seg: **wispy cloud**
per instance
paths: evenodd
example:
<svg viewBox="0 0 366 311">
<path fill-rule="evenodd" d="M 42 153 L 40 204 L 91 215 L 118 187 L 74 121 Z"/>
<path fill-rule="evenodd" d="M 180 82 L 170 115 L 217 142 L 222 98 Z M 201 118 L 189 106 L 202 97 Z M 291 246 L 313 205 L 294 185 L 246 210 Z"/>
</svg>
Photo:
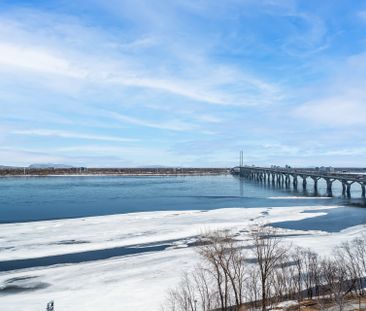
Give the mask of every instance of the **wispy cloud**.
<svg viewBox="0 0 366 311">
<path fill-rule="evenodd" d="M 345 58 L 341 63 L 337 61 L 334 63 L 330 72 L 330 77 L 324 82 L 308 90 L 310 94 L 311 99 L 304 102 L 294 109 L 294 116 L 308 120 L 313 122 L 312 126 L 316 125 L 321 126 L 327 126 L 333 128 L 338 128 L 347 129 L 357 127 L 365 128 L 365 122 L 366 108 L 365 104 L 366 96 L 366 91 L 364 87 L 366 80 L 366 68 L 365 64 L 366 58 L 366 53 L 358 53 L 360 54 L 351 55 Z"/>
<path fill-rule="evenodd" d="M 110 85 L 148 89 L 169 93 L 199 102 L 222 105 L 262 105 L 278 100 L 281 96 L 281 91 L 278 85 L 237 69 L 229 64 L 217 64 L 204 55 L 202 51 L 197 56 L 188 50 L 182 52 L 193 57 L 188 58 L 173 54 L 177 51 L 164 51 L 166 57 L 175 62 L 181 62 L 179 71 L 173 67 L 169 68 L 160 60 L 153 58 L 146 64 L 140 60 L 148 57 L 144 51 L 145 45 L 154 41 L 143 35 L 140 39 L 122 44 L 112 39 L 108 34 L 85 27 L 81 23 L 64 25 L 59 19 L 52 30 L 56 33 L 50 33 L 39 32 L 32 15 L 33 25 L 26 25 L 27 16 L 24 17 L 24 22 L 18 21 L 9 25 L 9 19 L 0 19 L 0 25 L 6 24 L 2 42 L 0 46 L 0 64 L 15 67 L 14 70 L 23 70 L 32 71 L 38 74 L 58 75 L 100 85 Z M 87 40 L 91 41 L 98 40 L 100 45 L 109 48 L 107 58 L 106 51 L 93 50 L 81 51 L 71 44 L 79 33 L 77 40 L 82 40 L 82 36 L 87 38 L 85 44 L 91 44 Z M 60 45 L 52 39 L 56 36 L 61 37 L 65 40 Z M 53 17 L 42 14 L 42 19 L 53 21 Z M 132 50 L 125 46 L 135 46 Z M 36 28 L 27 30 L 28 27 Z M 160 44 L 168 44 L 167 41 Z"/>
<path fill-rule="evenodd" d="M 53 137 L 62 138 L 71 138 L 75 139 L 94 140 L 106 141 L 121 142 L 134 142 L 139 141 L 139 139 L 110 136 L 97 135 L 80 133 L 76 132 L 66 131 L 55 130 L 41 129 L 35 129 L 33 130 L 16 130 L 11 133 L 18 135 L 35 136 Z"/>
<path fill-rule="evenodd" d="M 79 78 L 85 77 L 86 73 L 73 67 L 69 61 L 60 57 L 54 55 L 49 51 L 23 45 L 19 45 L 8 43 L 0 43 L 0 65 L 13 66 L 27 70 L 30 70 L 38 72 L 61 75 L 70 77 Z"/>
<path fill-rule="evenodd" d="M 319 125 L 326 125 L 330 127 L 364 125 L 365 123 L 366 108 L 363 101 L 357 98 L 353 98 L 350 96 L 345 96 L 343 97 L 332 97 L 306 103 L 294 110 L 294 115 L 298 117 L 307 119 Z"/>
<path fill-rule="evenodd" d="M 28 7 L 19 2 L 0 3 L 0 133 L 1 144 L 9 149 L 0 155 L 0 162 L 8 161 L 12 154 L 18 162 L 22 156 L 30 159 L 95 165 L 104 163 L 103 158 L 111 165 L 142 165 L 146 163 L 195 164 L 236 162 L 237 151 L 246 146 L 248 161 L 270 164 L 274 161 L 284 163 L 298 159 L 305 162 L 333 161 L 338 152 L 343 161 L 347 152 L 366 148 L 362 135 L 364 130 L 366 66 L 364 7 L 356 2 L 339 2 L 331 7 L 321 2 L 306 3 L 296 0 L 274 1 L 196 1 L 192 0 L 164 1 L 85 1 L 75 0 L 72 7 L 55 4 L 51 7 L 40 2 Z M 353 161 L 360 161 L 358 152 Z M 348 16 L 359 17 L 350 21 Z"/>
<path fill-rule="evenodd" d="M 154 128 L 166 130 L 181 131 L 185 131 L 194 129 L 194 126 L 192 125 L 178 120 L 174 121 L 175 120 L 164 122 L 155 122 L 141 119 L 124 115 L 119 113 L 111 112 L 110 112 L 106 114 L 115 119 L 126 123 L 138 125 L 140 126 Z"/>
</svg>

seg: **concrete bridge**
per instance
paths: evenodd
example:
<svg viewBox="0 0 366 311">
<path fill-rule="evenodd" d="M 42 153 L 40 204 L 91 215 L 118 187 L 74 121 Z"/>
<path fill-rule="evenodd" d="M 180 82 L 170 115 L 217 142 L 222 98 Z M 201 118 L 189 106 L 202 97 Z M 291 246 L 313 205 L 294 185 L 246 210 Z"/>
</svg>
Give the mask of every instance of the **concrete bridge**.
<svg viewBox="0 0 366 311">
<path fill-rule="evenodd" d="M 339 181 L 342 186 L 342 193 L 344 196 L 351 197 L 351 186 L 356 183 L 361 186 L 361 195 L 364 200 L 366 197 L 366 174 L 364 175 L 355 173 L 339 172 L 331 172 L 302 168 L 288 168 L 274 167 L 270 168 L 251 166 L 239 166 L 231 169 L 231 173 L 251 180 L 255 180 L 262 183 L 265 183 L 288 187 L 292 185 L 294 189 L 298 189 L 300 183 L 302 186 L 303 190 L 307 190 L 307 183 L 308 179 L 313 181 L 314 192 L 318 194 L 318 182 L 323 179 L 326 183 L 327 195 L 332 197 L 333 193 L 332 186 L 335 181 Z"/>
</svg>

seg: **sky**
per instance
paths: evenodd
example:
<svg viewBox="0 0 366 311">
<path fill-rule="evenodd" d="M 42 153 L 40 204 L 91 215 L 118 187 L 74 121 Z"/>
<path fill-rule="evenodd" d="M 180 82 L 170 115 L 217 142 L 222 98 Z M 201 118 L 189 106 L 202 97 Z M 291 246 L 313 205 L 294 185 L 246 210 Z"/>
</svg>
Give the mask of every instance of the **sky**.
<svg viewBox="0 0 366 311">
<path fill-rule="evenodd" d="M 60 163 L 78 166 L 101 167 L 131 167 L 157 165 L 195 167 L 230 167 L 239 164 L 239 150 L 244 150 L 244 164 L 307 166 L 366 166 L 366 1 L 332 0 L 221 0 L 74 0 L 42 1 L 0 0 L 0 164 L 24 166 L 34 163 Z"/>
</svg>

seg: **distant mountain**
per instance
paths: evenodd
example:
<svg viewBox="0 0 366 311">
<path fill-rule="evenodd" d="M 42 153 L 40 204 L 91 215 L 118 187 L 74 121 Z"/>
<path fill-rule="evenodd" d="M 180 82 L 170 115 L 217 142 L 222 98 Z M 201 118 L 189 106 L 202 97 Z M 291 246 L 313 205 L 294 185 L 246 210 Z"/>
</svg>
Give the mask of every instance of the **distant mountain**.
<svg viewBox="0 0 366 311">
<path fill-rule="evenodd" d="M 29 168 L 36 169 L 54 168 L 73 168 L 73 166 L 69 165 L 62 164 L 46 163 L 39 163 L 37 164 L 33 164 L 29 165 Z"/>
<path fill-rule="evenodd" d="M 19 168 L 15 166 L 0 165 L 0 169 L 4 169 L 15 168 Z"/>
</svg>

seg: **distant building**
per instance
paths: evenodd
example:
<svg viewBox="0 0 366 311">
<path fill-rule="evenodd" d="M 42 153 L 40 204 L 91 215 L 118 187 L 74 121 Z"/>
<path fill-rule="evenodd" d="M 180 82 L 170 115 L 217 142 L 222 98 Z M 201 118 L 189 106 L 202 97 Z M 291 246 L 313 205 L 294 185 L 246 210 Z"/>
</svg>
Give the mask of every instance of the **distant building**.
<svg viewBox="0 0 366 311">
<path fill-rule="evenodd" d="M 335 171 L 334 167 L 326 167 L 322 166 L 320 167 L 316 167 L 316 170 L 321 172 L 330 173 L 334 173 Z"/>
</svg>

